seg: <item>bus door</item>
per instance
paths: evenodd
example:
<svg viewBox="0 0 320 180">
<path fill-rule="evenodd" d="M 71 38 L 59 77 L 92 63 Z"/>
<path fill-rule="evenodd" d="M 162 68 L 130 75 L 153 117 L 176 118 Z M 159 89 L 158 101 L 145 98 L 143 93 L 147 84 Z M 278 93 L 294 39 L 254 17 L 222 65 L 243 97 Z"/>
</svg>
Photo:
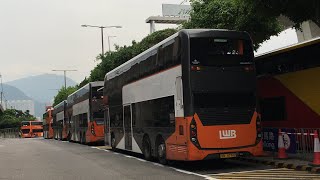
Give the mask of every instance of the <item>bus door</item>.
<svg viewBox="0 0 320 180">
<path fill-rule="evenodd" d="M 105 138 L 104 142 L 105 140 L 105 145 L 111 145 L 110 141 L 111 142 L 110 126 L 110 119 L 109 108 L 107 107 L 104 112 L 105 113 L 104 116 L 105 117 L 104 120 L 104 130 L 105 134 L 104 132 L 105 135 L 104 140 Z"/>
<path fill-rule="evenodd" d="M 124 129 L 125 136 L 124 134 L 125 142 L 125 149 L 128 150 L 132 150 L 132 124 L 131 120 L 132 118 L 131 109 L 131 105 L 125 105 L 123 109 Z"/>
</svg>

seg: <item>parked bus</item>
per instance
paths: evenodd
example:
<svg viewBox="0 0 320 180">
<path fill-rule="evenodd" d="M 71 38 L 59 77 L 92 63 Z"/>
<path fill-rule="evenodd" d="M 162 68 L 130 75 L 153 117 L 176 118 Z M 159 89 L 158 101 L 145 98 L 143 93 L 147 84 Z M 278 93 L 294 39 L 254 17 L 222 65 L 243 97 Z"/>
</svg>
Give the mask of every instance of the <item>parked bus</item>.
<svg viewBox="0 0 320 180">
<path fill-rule="evenodd" d="M 72 114 L 70 122 L 70 133 L 71 141 L 79 142 L 83 144 L 104 142 L 104 112 L 102 98 L 103 100 L 103 91 L 99 91 L 97 90 L 103 87 L 103 81 L 98 81 L 96 82 L 91 82 L 81 88 L 72 94 L 68 96 L 67 101 L 68 104 L 67 113 L 70 118 L 71 113 Z"/>
<path fill-rule="evenodd" d="M 256 104 L 256 77 L 252 41 L 247 33 L 223 30 L 182 30 L 152 47 L 106 74 L 104 88 L 104 102 L 106 106 L 106 143 L 111 145 L 113 149 L 121 149 L 143 154 L 148 161 L 153 157 L 158 158 L 161 163 L 165 163 L 169 160 L 191 161 L 220 158 L 231 158 L 241 156 L 262 154 L 260 119 Z"/>
<path fill-rule="evenodd" d="M 54 106 L 53 115 L 53 126 L 54 138 L 58 140 L 67 140 L 68 138 L 68 131 L 69 133 L 68 126 L 68 120 L 65 115 L 66 111 L 67 102 L 65 101 L 63 101 L 58 104 L 59 105 Z"/>
<path fill-rule="evenodd" d="M 21 137 L 23 138 L 27 138 L 42 137 L 43 135 L 43 122 L 39 121 L 23 121 L 22 120 L 20 129 L 21 133 Z"/>
<path fill-rule="evenodd" d="M 51 106 L 46 108 L 46 113 L 43 114 L 43 137 L 46 139 L 52 139 L 53 137 L 53 120 L 52 115 L 53 109 Z"/>
</svg>

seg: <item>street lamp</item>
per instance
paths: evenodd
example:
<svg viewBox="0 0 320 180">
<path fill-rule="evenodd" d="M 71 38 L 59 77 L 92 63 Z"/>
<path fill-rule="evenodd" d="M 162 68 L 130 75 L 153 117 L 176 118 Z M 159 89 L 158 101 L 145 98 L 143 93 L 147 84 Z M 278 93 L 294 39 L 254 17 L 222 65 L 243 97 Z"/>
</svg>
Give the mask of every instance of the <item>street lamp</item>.
<svg viewBox="0 0 320 180">
<path fill-rule="evenodd" d="M 1 96 L 0 94 L 1 98 L 1 104 L 2 106 L 3 96 L 3 88 L 2 79 L 2 75 L 0 73 L 1 83 L 0 81 L 1 89 Z"/>
<path fill-rule="evenodd" d="M 65 70 L 51 70 L 54 71 L 63 71 L 64 73 L 64 82 L 65 90 L 67 88 L 66 85 L 67 87 L 66 82 L 66 72 L 69 71 L 78 71 L 76 70 L 69 70 L 63 69 Z"/>
<path fill-rule="evenodd" d="M 116 37 L 118 36 L 108 36 L 108 42 L 109 52 L 111 52 L 110 43 L 110 38 Z"/>
<path fill-rule="evenodd" d="M 101 36 L 102 48 L 102 57 L 104 54 L 104 45 L 103 30 L 105 28 L 122 28 L 122 26 L 102 26 L 88 25 L 81 25 L 81 27 L 89 27 L 100 28 L 101 32 Z"/>
</svg>

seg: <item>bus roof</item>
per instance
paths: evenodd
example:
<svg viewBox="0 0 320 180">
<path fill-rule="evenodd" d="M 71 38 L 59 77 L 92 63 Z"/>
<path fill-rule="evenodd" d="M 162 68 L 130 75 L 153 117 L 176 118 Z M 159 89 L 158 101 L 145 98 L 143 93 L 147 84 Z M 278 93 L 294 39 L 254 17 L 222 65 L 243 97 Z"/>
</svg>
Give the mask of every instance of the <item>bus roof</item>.
<svg viewBox="0 0 320 180">
<path fill-rule="evenodd" d="M 174 42 L 174 38 L 178 37 L 180 33 L 184 33 L 188 35 L 188 36 L 192 36 L 193 34 L 211 32 L 230 32 L 245 33 L 243 32 L 230 30 L 222 29 L 184 29 L 174 34 L 155 45 L 124 63 L 109 72 L 105 75 L 105 80 L 109 80 L 129 70 L 132 66 L 145 60 L 149 57 L 149 54 L 153 55 L 157 53 L 157 48 L 161 46 L 165 47 L 173 43 Z"/>
<path fill-rule="evenodd" d="M 104 84 L 104 82 L 102 81 L 93 81 L 95 82 L 90 82 L 85 85 L 74 92 L 67 97 L 70 97 L 76 94 L 80 91 L 82 91 L 82 90 L 87 88 L 88 90 L 90 86 L 92 87 L 96 87 L 103 86 Z"/>
<path fill-rule="evenodd" d="M 65 104 L 63 103 L 66 103 L 66 100 L 64 100 L 58 104 L 55 106 L 54 105 L 54 109 L 57 109 Z"/>
<path fill-rule="evenodd" d="M 255 56 L 255 58 L 256 60 L 263 59 L 263 58 L 279 54 L 291 51 L 297 49 L 309 46 L 315 44 L 320 43 L 320 37 L 318 37 L 310 40 L 295 44 L 287 46 L 277 49 L 264 53 Z"/>
</svg>

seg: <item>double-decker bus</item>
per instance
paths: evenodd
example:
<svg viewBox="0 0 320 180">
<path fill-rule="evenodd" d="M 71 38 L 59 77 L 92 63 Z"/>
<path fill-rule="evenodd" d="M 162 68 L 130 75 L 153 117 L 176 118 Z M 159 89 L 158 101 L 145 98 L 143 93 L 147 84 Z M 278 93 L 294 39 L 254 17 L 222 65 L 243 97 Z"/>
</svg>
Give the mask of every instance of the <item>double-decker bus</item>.
<svg viewBox="0 0 320 180">
<path fill-rule="evenodd" d="M 53 109 L 50 105 L 49 107 L 46 107 L 46 111 L 43 115 L 43 137 L 46 139 L 52 139 L 53 137 L 53 120 L 52 115 Z"/>
<path fill-rule="evenodd" d="M 72 141 L 79 142 L 83 144 L 95 143 L 99 143 L 104 141 L 104 116 L 103 101 L 102 103 L 103 97 L 103 92 L 97 90 L 103 87 L 103 81 L 99 81 L 95 82 L 91 82 L 81 88 L 72 94 L 68 96 L 67 101 L 68 104 L 67 113 L 70 119 L 70 130 L 71 134 L 70 139 Z"/>
<path fill-rule="evenodd" d="M 144 52 L 106 74 L 104 88 L 104 102 L 106 106 L 106 143 L 115 148 L 144 154 L 145 159 L 158 158 L 161 163 L 165 163 L 169 160 L 178 160 L 189 161 L 220 158 L 231 158 L 241 156 L 262 154 L 260 116 L 257 111 L 256 96 L 256 77 L 252 42 L 248 33 L 224 30 L 197 30 L 182 30 L 150 48 Z"/>
<path fill-rule="evenodd" d="M 53 128 L 54 138 L 58 140 L 64 140 L 68 139 L 68 124 L 69 122 L 67 118 L 66 117 L 66 112 L 67 102 L 65 101 L 63 101 L 61 102 L 55 106 L 54 105 L 53 116 Z"/>
<path fill-rule="evenodd" d="M 20 129 L 21 133 L 21 137 L 23 138 L 27 138 L 42 137 L 43 135 L 43 122 L 39 121 L 23 121 L 22 120 Z"/>
</svg>

